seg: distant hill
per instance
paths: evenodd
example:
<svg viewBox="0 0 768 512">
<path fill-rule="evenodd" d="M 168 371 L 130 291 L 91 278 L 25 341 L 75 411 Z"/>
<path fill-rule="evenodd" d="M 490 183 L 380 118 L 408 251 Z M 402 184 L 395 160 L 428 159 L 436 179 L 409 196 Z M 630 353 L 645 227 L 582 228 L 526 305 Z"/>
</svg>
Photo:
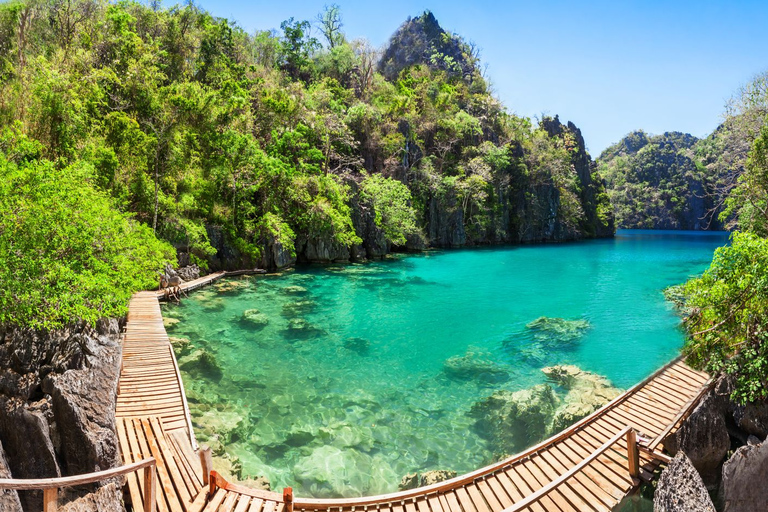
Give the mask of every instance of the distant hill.
<svg viewBox="0 0 768 512">
<path fill-rule="evenodd" d="M 678 132 L 667 132 L 661 135 L 652 136 L 640 130 L 629 134 L 620 141 L 606 149 L 598 159 L 599 171 L 606 181 L 607 190 L 615 211 L 617 228 L 642 229 L 715 230 L 723 227 L 717 216 L 720 210 L 716 196 L 717 176 L 701 162 L 697 154 L 702 141 L 689 134 Z"/>
<path fill-rule="evenodd" d="M 470 78 L 476 70 L 477 57 L 473 53 L 472 49 L 458 36 L 445 31 L 439 24 L 432 12 L 426 10 L 422 15 L 415 18 L 408 18 L 391 37 L 379 63 L 379 71 L 390 81 L 396 79 L 401 70 L 419 64 L 426 65 L 433 69 L 440 70 Z"/>
</svg>

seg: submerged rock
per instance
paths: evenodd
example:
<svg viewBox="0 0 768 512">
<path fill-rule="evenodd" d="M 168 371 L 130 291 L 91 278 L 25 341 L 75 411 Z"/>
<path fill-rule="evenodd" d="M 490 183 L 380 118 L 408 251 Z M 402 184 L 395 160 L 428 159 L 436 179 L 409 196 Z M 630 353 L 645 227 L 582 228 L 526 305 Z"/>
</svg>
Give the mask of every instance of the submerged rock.
<svg viewBox="0 0 768 512">
<path fill-rule="evenodd" d="M 300 459 L 294 467 L 293 475 L 295 480 L 306 488 L 311 489 L 313 495 L 317 497 L 330 497 L 337 496 L 350 497 L 361 494 L 362 490 L 367 489 L 373 460 L 369 455 L 353 450 L 344 450 L 334 446 L 322 446 L 315 449 L 307 456 Z"/>
<path fill-rule="evenodd" d="M 599 375 L 590 372 L 584 371 L 573 365 L 559 365 L 541 369 L 550 381 L 568 391 L 562 402 L 555 412 L 550 430 L 553 433 L 558 432 L 587 416 L 609 402 L 620 394 L 621 390 L 614 387 L 608 379 Z"/>
<path fill-rule="evenodd" d="M 228 280 L 224 281 L 221 281 L 213 286 L 219 294 L 228 294 L 237 293 L 248 286 L 248 282 L 244 280 Z"/>
<path fill-rule="evenodd" d="M 508 381 L 510 378 L 508 371 L 490 358 L 490 354 L 482 352 L 476 352 L 470 350 L 463 356 L 454 356 L 448 359 L 444 362 L 443 369 L 444 374 L 449 378 L 454 380 L 486 382 L 487 383 L 502 383 Z"/>
<path fill-rule="evenodd" d="M 267 491 L 271 491 L 271 483 L 268 477 L 262 476 L 248 476 L 247 478 L 238 482 L 242 485 L 255 489 Z"/>
<path fill-rule="evenodd" d="M 403 476 L 398 486 L 399 490 L 403 491 L 417 488 L 419 485 L 419 477 L 418 473 L 414 472 L 415 473 L 409 473 Z"/>
<path fill-rule="evenodd" d="M 298 301 L 285 303 L 282 308 L 282 315 L 289 318 L 300 316 L 303 314 L 313 311 L 317 305 L 315 301 L 306 299 Z"/>
<path fill-rule="evenodd" d="M 542 316 L 526 325 L 526 328 L 533 332 L 536 339 L 544 342 L 561 344 L 574 341 L 582 336 L 589 327 L 589 322 L 585 320 L 568 320 L 561 318 L 552 318 Z"/>
<path fill-rule="evenodd" d="M 191 341 L 187 338 L 183 337 L 169 336 L 169 341 L 177 357 L 181 356 L 186 355 L 191 347 Z"/>
<path fill-rule="evenodd" d="M 681 452 L 674 458 L 662 473 L 657 485 L 653 500 L 655 512 L 715 512 L 715 508 L 700 476 L 685 454 Z M 748 510 L 758 510 L 756 507 Z"/>
<path fill-rule="evenodd" d="M 497 453 L 510 453 L 521 450 L 542 438 L 548 430 L 549 424 L 558 402 L 557 398 L 552 387 L 546 384 L 541 384 L 531 388 L 513 392 L 506 390 L 497 391 L 487 398 L 473 405 L 469 414 L 476 419 L 474 427 L 479 436 L 489 441 Z"/>
<path fill-rule="evenodd" d="M 399 486 L 399 490 L 407 490 L 431 485 L 448 480 L 457 476 L 457 472 L 449 470 L 430 470 L 420 474 L 415 472 L 404 475 L 401 480 Z"/>
<path fill-rule="evenodd" d="M 288 286 L 283 289 L 283 292 L 288 295 L 304 295 L 308 293 L 308 289 L 302 286 L 292 285 L 293 286 Z"/>
<path fill-rule="evenodd" d="M 323 330 L 318 328 L 303 318 L 295 318 L 288 321 L 287 332 L 288 334 L 293 337 L 303 338 L 316 336 L 324 332 Z"/>
<path fill-rule="evenodd" d="M 262 313 L 257 309 L 248 309 L 243 312 L 241 319 L 241 321 L 257 329 L 261 329 L 269 324 L 269 319 L 266 315 Z"/>
<path fill-rule="evenodd" d="M 450 470 L 433 470 L 422 473 L 420 477 L 420 486 L 426 486 L 441 482 L 448 480 L 457 476 L 457 472 Z"/>
<path fill-rule="evenodd" d="M 180 369 L 193 375 L 204 375 L 218 381 L 222 378 L 223 372 L 214 355 L 207 351 L 200 349 L 177 361 Z"/>
<path fill-rule="evenodd" d="M 370 341 L 363 338 L 354 337 L 352 338 L 348 338 L 344 341 L 343 346 L 347 349 L 356 353 L 362 356 L 368 355 L 371 345 Z"/>
<path fill-rule="evenodd" d="M 163 323 L 165 328 L 167 329 L 172 327 L 180 323 L 179 319 L 168 316 L 164 316 L 163 319 Z"/>
</svg>

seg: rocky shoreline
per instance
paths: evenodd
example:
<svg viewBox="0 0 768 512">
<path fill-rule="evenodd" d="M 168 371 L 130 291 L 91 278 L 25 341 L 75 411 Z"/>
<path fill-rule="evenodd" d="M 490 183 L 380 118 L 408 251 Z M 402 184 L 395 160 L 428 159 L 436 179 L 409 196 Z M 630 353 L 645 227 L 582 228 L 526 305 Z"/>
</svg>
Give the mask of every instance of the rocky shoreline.
<svg viewBox="0 0 768 512">
<path fill-rule="evenodd" d="M 768 505 L 768 488 L 764 484 L 768 479 L 768 445 L 765 441 L 768 436 L 768 402 L 755 403 L 744 406 L 734 403 L 730 398 L 734 384 L 727 378 L 721 377 L 677 431 L 664 441 L 664 448 L 676 457 L 663 473 L 657 487 L 654 500 L 656 512 L 670 512 L 723 510 L 727 512 L 752 512 L 765 509 Z"/>
</svg>

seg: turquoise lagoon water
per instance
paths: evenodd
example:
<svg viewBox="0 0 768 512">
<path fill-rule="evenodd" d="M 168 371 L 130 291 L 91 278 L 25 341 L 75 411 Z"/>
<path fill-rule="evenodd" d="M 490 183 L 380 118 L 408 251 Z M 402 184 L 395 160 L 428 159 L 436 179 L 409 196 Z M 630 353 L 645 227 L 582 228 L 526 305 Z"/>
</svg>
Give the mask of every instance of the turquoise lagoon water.
<svg viewBox="0 0 768 512">
<path fill-rule="evenodd" d="M 300 496 L 351 496 L 394 491 L 405 473 L 435 469 L 450 469 L 462 473 L 492 462 L 495 456 L 487 442 L 476 434 L 470 407 L 499 389 L 519 390 L 545 381 L 541 368 L 553 364 L 572 364 L 607 377 L 619 388 L 628 388 L 675 356 L 683 341 L 676 312 L 663 298 L 662 289 L 705 270 L 716 247 L 726 244 L 727 234 L 644 231 L 620 231 L 614 239 L 565 244 L 437 251 L 365 264 L 302 267 L 284 274 L 226 281 L 190 295 L 180 306 L 166 306 L 164 316 L 181 320 L 168 329 L 171 336 L 184 339 L 176 348 L 198 438 L 235 463 L 242 477 L 266 475 L 276 489 L 291 485 Z M 578 340 L 561 344 L 544 343 L 525 325 L 542 316 L 588 321 L 590 326 Z M 447 374 L 443 367 L 449 358 L 466 356 L 510 375 L 508 380 L 487 374 Z M 243 311 L 257 308 L 259 325 L 243 321 Z M 200 349 L 211 355 L 200 364 Z"/>
</svg>

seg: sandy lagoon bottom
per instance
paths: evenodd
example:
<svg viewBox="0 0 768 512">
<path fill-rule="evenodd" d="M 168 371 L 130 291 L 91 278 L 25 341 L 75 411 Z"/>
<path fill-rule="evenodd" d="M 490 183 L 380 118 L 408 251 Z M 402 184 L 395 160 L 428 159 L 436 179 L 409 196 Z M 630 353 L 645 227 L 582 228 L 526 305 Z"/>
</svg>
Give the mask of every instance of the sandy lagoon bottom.
<svg viewBox="0 0 768 512">
<path fill-rule="evenodd" d="M 675 356 L 683 340 L 676 314 L 661 290 L 706 269 L 715 248 L 727 243 L 727 235 L 677 232 L 620 231 L 615 239 L 566 244 L 432 252 L 365 264 L 303 267 L 283 274 L 225 281 L 190 295 L 180 306 L 165 306 L 164 314 L 177 353 L 198 439 L 212 446 L 222 468 L 242 479 L 265 475 L 276 489 L 292 485 L 297 495 L 321 497 L 356 496 L 394 491 L 406 473 L 439 469 L 468 472 L 549 436 L 569 390 L 548 381 L 541 368 L 569 364 L 609 379 L 618 388 L 629 387 Z M 491 409 L 501 404 L 519 411 L 501 417 Z M 498 422 L 514 417 L 514 425 L 501 428 Z M 542 317 L 567 321 L 538 321 Z"/>
</svg>

